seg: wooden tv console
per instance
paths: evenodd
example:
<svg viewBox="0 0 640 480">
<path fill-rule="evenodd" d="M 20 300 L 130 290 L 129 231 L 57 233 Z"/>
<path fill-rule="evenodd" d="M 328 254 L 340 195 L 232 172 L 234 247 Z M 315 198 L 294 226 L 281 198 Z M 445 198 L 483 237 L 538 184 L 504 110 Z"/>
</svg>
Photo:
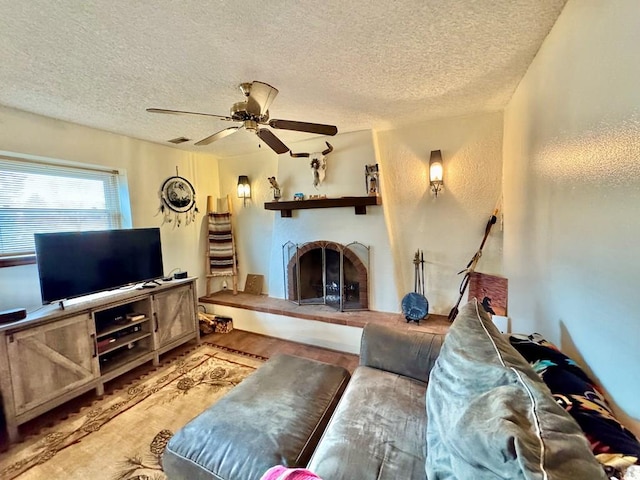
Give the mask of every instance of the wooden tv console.
<svg viewBox="0 0 640 480">
<path fill-rule="evenodd" d="M 0 325 L 0 387 L 10 442 L 19 440 L 18 426 L 93 388 L 99 396 L 104 393 L 104 383 L 148 361 L 158 366 L 160 355 L 190 340 L 199 341 L 195 277 L 164 282 L 154 288 L 119 290 L 67 301 L 63 310 L 59 305 L 48 305 L 29 314 L 26 319 Z"/>
</svg>

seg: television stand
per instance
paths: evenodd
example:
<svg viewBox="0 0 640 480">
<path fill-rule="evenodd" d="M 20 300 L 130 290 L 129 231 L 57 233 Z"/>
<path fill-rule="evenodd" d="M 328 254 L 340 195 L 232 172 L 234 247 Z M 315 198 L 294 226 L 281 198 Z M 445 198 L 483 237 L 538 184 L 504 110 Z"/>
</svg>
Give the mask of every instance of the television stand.
<svg viewBox="0 0 640 480">
<path fill-rule="evenodd" d="M 115 291 L 105 296 L 88 298 L 63 304 L 52 304 L 32 312 L 24 319 L 0 325 L 0 395 L 5 411 L 6 427 L 11 442 L 19 441 L 18 426 L 94 388 L 97 396 L 104 394 L 105 383 L 147 362 L 159 365 L 161 355 L 189 341 L 200 341 L 197 314 L 196 278 L 192 277 L 157 286 L 150 290 Z"/>
<path fill-rule="evenodd" d="M 156 280 L 148 280 L 150 281 L 146 281 L 136 288 L 139 290 L 142 289 L 146 289 L 157 288 L 155 287 L 162 285 Z"/>
</svg>

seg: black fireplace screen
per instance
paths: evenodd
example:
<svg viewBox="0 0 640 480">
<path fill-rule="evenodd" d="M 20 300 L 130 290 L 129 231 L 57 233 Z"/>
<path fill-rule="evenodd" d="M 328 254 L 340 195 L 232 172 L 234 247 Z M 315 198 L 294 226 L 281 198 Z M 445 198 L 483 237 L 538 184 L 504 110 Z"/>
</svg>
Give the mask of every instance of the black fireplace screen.
<svg viewBox="0 0 640 480">
<path fill-rule="evenodd" d="M 368 310 L 368 284 L 369 248 L 358 242 L 343 245 L 333 242 L 317 241 L 298 245 L 288 241 L 283 247 L 283 255 L 285 274 L 285 288 L 287 299 L 300 305 L 313 305 L 324 304 L 332 306 L 342 311 L 351 310 Z"/>
</svg>

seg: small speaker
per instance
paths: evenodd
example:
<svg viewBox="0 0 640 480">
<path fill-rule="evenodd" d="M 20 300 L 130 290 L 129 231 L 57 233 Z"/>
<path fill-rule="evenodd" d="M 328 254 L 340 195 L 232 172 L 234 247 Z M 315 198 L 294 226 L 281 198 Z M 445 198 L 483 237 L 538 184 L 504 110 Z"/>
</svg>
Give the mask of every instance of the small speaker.
<svg viewBox="0 0 640 480">
<path fill-rule="evenodd" d="M 174 279 L 183 279 L 187 278 L 187 272 L 178 272 L 174 274 Z"/>
<path fill-rule="evenodd" d="M 15 309 L 3 311 L 0 312 L 0 323 L 7 323 L 24 319 L 27 315 L 26 313 L 26 309 L 19 308 Z"/>
</svg>

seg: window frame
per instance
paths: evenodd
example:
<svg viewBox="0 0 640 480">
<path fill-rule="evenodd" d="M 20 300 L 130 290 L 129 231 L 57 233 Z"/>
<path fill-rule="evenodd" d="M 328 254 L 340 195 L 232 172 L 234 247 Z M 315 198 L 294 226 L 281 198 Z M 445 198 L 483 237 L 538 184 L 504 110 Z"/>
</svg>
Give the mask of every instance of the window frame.
<svg viewBox="0 0 640 480">
<path fill-rule="evenodd" d="M 41 165 L 45 167 L 73 169 L 98 172 L 102 172 L 115 175 L 117 184 L 116 190 L 120 213 L 120 224 L 118 228 L 132 228 L 132 220 L 127 177 L 124 169 L 58 159 L 46 157 L 4 151 L 0 151 L 0 159 L 5 161 L 18 163 L 25 162 Z M 36 264 L 36 256 L 35 251 L 31 252 L 4 255 L 0 254 L 0 268 L 11 267 Z"/>
</svg>

